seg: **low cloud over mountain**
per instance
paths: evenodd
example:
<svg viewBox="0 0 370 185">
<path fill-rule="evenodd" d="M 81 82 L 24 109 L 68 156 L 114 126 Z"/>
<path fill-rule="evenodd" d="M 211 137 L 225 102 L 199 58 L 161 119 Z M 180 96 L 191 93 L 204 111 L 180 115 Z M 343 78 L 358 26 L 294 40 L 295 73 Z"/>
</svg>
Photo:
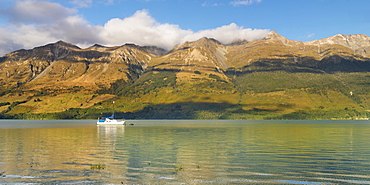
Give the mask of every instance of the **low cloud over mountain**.
<svg viewBox="0 0 370 185">
<path fill-rule="evenodd" d="M 0 14 L 4 16 L 7 20 L 7 25 L 0 29 L 0 55 L 22 48 L 30 48 L 59 40 L 64 40 L 70 42 L 75 43 L 81 47 L 87 47 L 93 44 L 97 43 L 109 46 L 116 45 L 121 45 L 125 43 L 133 43 L 141 45 L 153 45 L 167 49 L 171 49 L 176 45 L 186 41 L 194 41 L 204 37 L 211 37 L 216 39 L 225 44 L 231 43 L 236 40 L 247 40 L 249 41 L 264 38 L 270 30 L 264 29 L 255 29 L 245 28 L 234 23 L 216 28 L 206 30 L 202 30 L 195 32 L 191 30 L 184 30 L 178 25 L 158 22 L 150 15 L 148 10 L 139 10 L 130 17 L 122 18 L 114 18 L 109 20 L 103 25 L 94 25 L 90 23 L 78 14 L 78 10 L 65 7 L 57 3 L 42 1 L 18 1 L 14 6 L 0 10 Z"/>
</svg>

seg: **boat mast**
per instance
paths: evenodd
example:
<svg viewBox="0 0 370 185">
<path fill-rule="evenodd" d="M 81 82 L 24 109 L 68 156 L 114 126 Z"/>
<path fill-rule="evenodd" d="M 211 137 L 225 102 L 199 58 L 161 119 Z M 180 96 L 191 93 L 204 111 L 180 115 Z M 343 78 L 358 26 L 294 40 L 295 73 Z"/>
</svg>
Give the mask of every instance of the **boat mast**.
<svg viewBox="0 0 370 185">
<path fill-rule="evenodd" d="M 112 104 L 112 113 L 114 119 L 114 105 L 115 101 L 113 101 Z"/>
</svg>

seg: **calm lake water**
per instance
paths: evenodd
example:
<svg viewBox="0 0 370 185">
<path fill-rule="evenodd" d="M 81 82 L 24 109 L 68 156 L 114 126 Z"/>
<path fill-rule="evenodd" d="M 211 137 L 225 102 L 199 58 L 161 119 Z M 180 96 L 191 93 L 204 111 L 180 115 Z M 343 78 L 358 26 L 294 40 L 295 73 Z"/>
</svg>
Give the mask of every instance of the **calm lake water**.
<svg viewBox="0 0 370 185">
<path fill-rule="evenodd" d="M 126 121 L 135 125 L 117 126 L 95 126 L 95 120 L 74 121 L 18 120 L 0 120 L 0 184 L 188 184 L 370 184 L 370 121 L 220 121 L 166 120 Z"/>
</svg>

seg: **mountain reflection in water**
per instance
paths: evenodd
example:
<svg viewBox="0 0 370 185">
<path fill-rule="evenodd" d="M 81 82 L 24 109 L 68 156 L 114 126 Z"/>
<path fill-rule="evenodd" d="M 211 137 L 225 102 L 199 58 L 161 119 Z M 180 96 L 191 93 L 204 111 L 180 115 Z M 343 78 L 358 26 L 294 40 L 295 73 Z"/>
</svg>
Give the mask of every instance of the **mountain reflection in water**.
<svg viewBox="0 0 370 185">
<path fill-rule="evenodd" d="M 370 125 L 365 121 L 228 121 L 164 120 L 126 121 L 134 125 L 96 126 L 94 120 L 72 121 L 0 120 L 0 184 L 9 184 L 13 183 L 58 184 L 66 183 L 81 184 L 175 184 L 181 183 L 192 184 L 331 184 L 345 183 L 352 184 L 370 184 L 370 177 L 369 173 L 370 165 Z"/>
</svg>

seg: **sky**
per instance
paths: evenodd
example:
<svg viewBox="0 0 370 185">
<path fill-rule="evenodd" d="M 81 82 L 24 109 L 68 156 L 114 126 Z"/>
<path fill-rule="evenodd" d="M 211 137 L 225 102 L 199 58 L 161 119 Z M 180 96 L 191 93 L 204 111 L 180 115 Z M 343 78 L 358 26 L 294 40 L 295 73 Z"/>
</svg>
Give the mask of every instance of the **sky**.
<svg viewBox="0 0 370 185">
<path fill-rule="evenodd" d="M 364 34 L 370 37 L 370 0 L 0 0 L 0 56 L 19 49 L 29 49 L 62 40 L 77 45 L 82 48 L 97 44 L 108 46 L 118 46 L 127 43 L 132 43 L 140 45 L 153 45 L 169 50 L 178 44 L 188 41 L 194 41 L 204 37 L 214 38 L 224 44 L 228 44 L 238 40 L 246 40 L 250 41 L 263 38 L 272 30 L 289 39 L 300 41 L 308 41 L 325 38 L 339 34 Z"/>
</svg>

